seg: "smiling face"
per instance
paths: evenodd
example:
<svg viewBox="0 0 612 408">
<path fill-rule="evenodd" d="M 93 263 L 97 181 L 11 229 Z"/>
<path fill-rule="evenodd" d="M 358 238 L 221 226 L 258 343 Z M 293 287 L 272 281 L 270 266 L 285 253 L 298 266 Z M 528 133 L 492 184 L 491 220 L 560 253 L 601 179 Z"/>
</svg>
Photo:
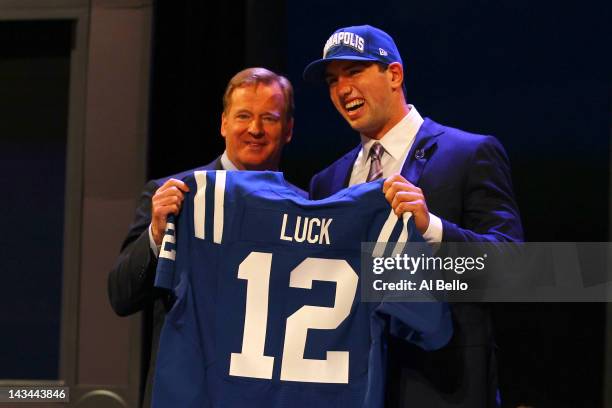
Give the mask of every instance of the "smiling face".
<svg viewBox="0 0 612 408">
<path fill-rule="evenodd" d="M 226 149 L 228 157 L 239 170 L 277 170 L 283 146 L 291 140 L 293 121 L 286 118 L 285 98 L 281 89 L 277 83 L 266 84 L 261 83 L 251 85 L 241 86 L 233 90 L 225 111 L 222 115 L 221 132 L 226 141 Z"/>
<path fill-rule="evenodd" d="M 329 63 L 326 68 L 325 79 L 328 85 L 331 99 L 336 108 L 353 129 L 372 139 L 379 139 L 405 116 L 408 111 L 401 87 L 403 76 L 403 71 L 400 63 L 393 63 L 385 68 L 378 64 L 369 62 L 336 60 Z"/>
</svg>

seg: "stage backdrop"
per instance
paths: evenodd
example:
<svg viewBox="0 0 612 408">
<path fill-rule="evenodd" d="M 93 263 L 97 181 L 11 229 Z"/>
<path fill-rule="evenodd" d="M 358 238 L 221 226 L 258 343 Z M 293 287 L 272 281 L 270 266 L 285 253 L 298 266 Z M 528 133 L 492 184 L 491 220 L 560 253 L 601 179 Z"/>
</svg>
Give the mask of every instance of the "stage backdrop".
<svg viewBox="0 0 612 408">
<path fill-rule="evenodd" d="M 335 2 L 324 1 L 288 2 L 278 0 L 205 3 L 193 0 L 175 3 L 157 2 L 149 174 L 158 177 L 209 162 L 222 151 L 223 142 L 219 132 L 222 93 L 226 82 L 236 71 L 251 65 L 264 65 L 286 75 L 294 83 L 296 94 L 296 122 L 294 138 L 282 161 L 288 179 L 305 188 L 311 176 L 357 144 L 360 140 L 335 111 L 324 87 L 305 84 L 300 76 L 306 63 L 321 56 L 324 43 L 337 27 L 370 23 L 393 35 L 403 56 L 408 100 L 420 113 L 444 124 L 474 132 L 494 135 L 504 144 L 511 161 L 515 189 L 528 241 L 609 241 L 611 100 L 610 3 L 602 1 L 585 4 L 570 2 L 499 2 L 434 0 L 425 2 L 405 1 L 373 2 L 369 1 Z M 523 402 L 540 407 L 593 407 L 602 405 L 605 304 L 505 304 L 492 306 L 496 318 L 502 392 L 508 407 Z"/>
</svg>

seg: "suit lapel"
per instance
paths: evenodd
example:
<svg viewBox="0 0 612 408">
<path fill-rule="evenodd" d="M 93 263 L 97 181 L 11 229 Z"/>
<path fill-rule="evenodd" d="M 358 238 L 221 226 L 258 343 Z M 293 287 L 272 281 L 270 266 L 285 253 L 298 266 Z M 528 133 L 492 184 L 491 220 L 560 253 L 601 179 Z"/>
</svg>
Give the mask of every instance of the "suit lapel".
<svg viewBox="0 0 612 408">
<path fill-rule="evenodd" d="M 353 166 L 358 154 L 362 147 L 360 143 L 357 147 L 345 155 L 341 160 L 333 176 L 332 185 L 332 191 L 337 191 L 342 189 L 348 187 Z"/>
<path fill-rule="evenodd" d="M 403 176 L 414 185 L 418 185 L 421 175 L 426 164 L 430 157 L 435 153 L 438 136 L 442 134 L 443 130 L 434 122 L 426 117 L 415 137 L 415 140 L 408 154 L 405 162 L 401 171 L 402 176 Z"/>
<path fill-rule="evenodd" d="M 224 170 L 224 169 L 221 162 L 221 157 L 220 155 L 217 159 L 208 165 L 212 167 L 212 169 L 217 170 Z"/>
<path fill-rule="evenodd" d="M 436 150 L 437 137 L 441 135 L 444 131 L 442 127 L 426 117 L 417 134 L 401 171 L 402 176 L 417 186 L 426 163 Z M 356 148 L 351 151 L 341 158 L 333 175 L 331 186 L 334 192 L 344 188 L 348 187 L 349 182 L 354 163 L 362 146 L 360 143 Z"/>
</svg>

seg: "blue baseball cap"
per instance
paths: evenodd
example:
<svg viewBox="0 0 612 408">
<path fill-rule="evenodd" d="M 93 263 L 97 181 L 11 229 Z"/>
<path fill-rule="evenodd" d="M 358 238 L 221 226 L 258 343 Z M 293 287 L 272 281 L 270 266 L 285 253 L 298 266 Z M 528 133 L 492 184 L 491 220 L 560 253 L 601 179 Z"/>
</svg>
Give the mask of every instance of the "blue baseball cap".
<svg viewBox="0 0 612 408">
<path fill-rule="evenodd" d="M 313 82 L 318 82 L 323 81 L 326 66 L 330 61 L 337 60 L 370 61 L 388 65 L 394 62 L 398 62 L 403 65 L 399 52 L 392 38 L 385 32 L 369 25 L 363 25 L 361 26 L 353 26 L 339 29 L 334 32 L 325 43 L 323 54 L 323 58 L 314 61 L 307 65 L 303 73 L 303 77 L 306 81 Z"/>
</svg>

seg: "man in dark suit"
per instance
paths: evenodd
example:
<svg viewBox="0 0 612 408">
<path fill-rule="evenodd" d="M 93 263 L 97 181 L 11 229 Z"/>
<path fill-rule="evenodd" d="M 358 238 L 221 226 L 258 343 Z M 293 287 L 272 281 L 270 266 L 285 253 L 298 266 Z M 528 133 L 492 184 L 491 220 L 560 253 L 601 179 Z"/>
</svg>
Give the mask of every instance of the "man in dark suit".
<svg viewBox="0 0 612 408">
<path fill-rule="evenodd" d="M 427 118 L 423 119 L 414 106 L 407 104 L 402 61 L 393 39 L 383 31 L 370 26 L 340 28 L 326 41 L 323 58 L 310 63 L 304 71 L 304 79 L 313 82 L 326 80 L 332 103 L 352 128 L 360 133 L 362 144 L 312 178 L 309 195 L 313 199 L 324 198 L 347 186 L 388 176 L 384 186 L 385 195 L 397 214 L 412 212 L 417 227 L 428 243 L 437 249 L 442 242 L 512 242 L 522 240 L 522 229 L 512 189 L 509 162 L 502 146 L 494 137 L 473 134 L 441 125 Z M 402 342 L 391 340 L 389 345 L 387 381 L 387 405 L 395 407 L 439 408 L 446 407 L 496 407 L 499 403 L 493 336 L 489 313 L 484 304 L 457 303 L 452 305 L 455 333 L 451 343 L 439 351 L 425 352 Z"/>
<path fill-rule="evenodd" d="M 250 68 L 237 73 L 229 82 L 223 98 L 224 109 L 221 120 L 221 134 L 225 138 L 226 148 L 222 155 L 208 165 L 168 177 L 148 182 L 141 196 L 134 220 L 122 245 L 120 255 L 108 278 L 108 291 L 111 304 L 115 312 L 122 317 L 144 310 L 144 359 L 150 362 L 145 374 L 147 378 L 143 406 L 150 406 L 151 389 L 159 336 L 166 312 L 171 306 L 171 294 L 153 287 L 158 254 L 169 213 L 178 215 L 187 187 L 180 179 L 195 170 L 277 170 L 284 145 L 290 142 L 292 136 L 294 103 L 292 86 L 287 79 L 263 68 Z M 305 196 L 304 192 L 295 187 L 296 191 Z"/>
</svg>

